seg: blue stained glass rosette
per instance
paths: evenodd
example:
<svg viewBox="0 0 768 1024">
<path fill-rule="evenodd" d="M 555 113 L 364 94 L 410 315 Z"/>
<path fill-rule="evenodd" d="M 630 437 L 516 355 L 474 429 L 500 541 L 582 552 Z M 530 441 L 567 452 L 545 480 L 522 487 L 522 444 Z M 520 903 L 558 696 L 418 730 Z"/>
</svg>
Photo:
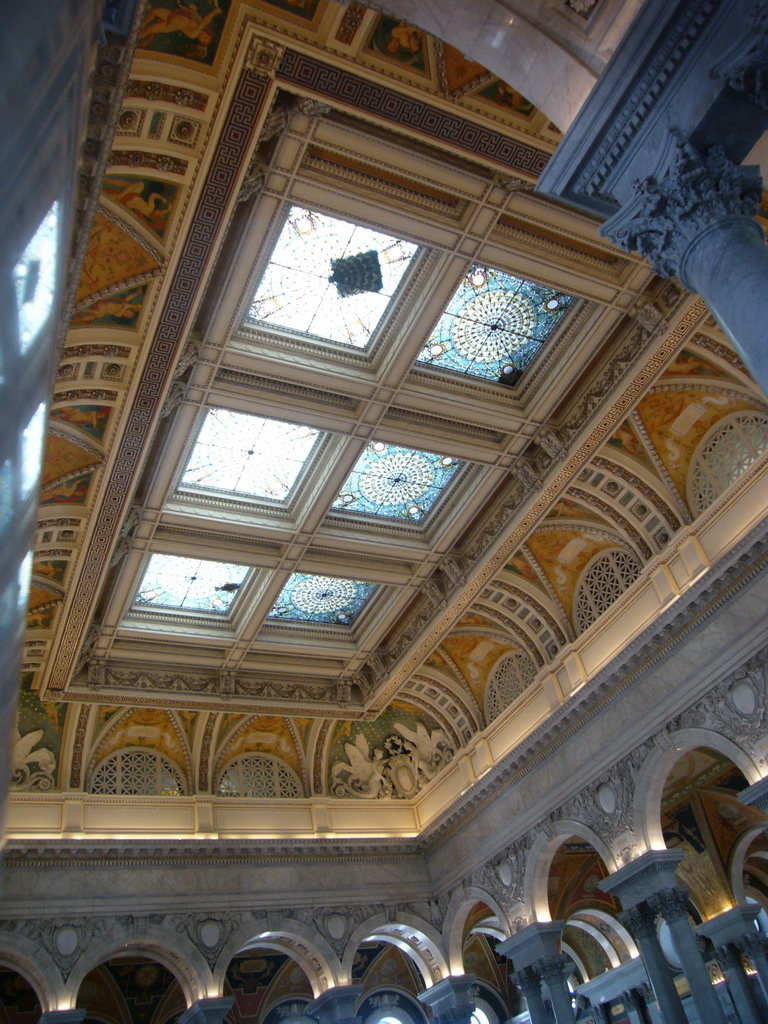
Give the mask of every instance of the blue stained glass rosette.
<svg viewBox="0 0 768 1024">
<path fill-rule="evenodd" d="M 334 509 L 393 519 L 421 520 L 435 503 L 461 464 L 450 456 L 429 453 L 375 441 L 367 445 L 333 504 Z"/>
<path fill-rule="evenodd" d="M 573 301 L 573 297 L 487 267 L 474 265 L 465 277 L 443 313 L 437 326 L 418 358 L 419 362 L 491 380 L 503 380 L 512 374 L 517 379 L 552 333 L 568 307 Z"/>
<path fill-rule="evenodd" d="M 301 573 L 291 574 L 269 615 L 269 619 L 276 620 L 324 623 L 349 626 L 376 589 L 376 585 L 351 579 Z"/>
</svg>

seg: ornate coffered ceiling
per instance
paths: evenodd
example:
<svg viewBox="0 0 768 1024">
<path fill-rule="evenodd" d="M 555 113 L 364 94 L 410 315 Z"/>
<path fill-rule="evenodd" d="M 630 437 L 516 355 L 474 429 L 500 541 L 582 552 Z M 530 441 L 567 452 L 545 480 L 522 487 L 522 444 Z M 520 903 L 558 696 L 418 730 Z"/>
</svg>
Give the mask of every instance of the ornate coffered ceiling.
<svg viewBox="0 0 768 1024">
<path fill-rule="evenodd" d="M 137 41 L 87 242 L 53 394 L 26 637 L 17 788 L 88 789 L 100 763 L 126 747 L 152 749 L 178 766 L 181 793 L 216 793 L 227 767 L 254 750 L 291 770 L 291 797 L 412 798 L 523 693 L 548 692 L 547 701 L 566 699 L 582 636 L 598 614 L 618 615 L 636 589 L 665 571 L 697 523 L 690 468 L 701 443 L 726 417 L 762 416 L 763 402 L 701 303 L 601 239 L 589 218 L 557 208 L 532 191 L 559 133 L 525 98 L 436 40 L 355 3 L 224 2 L 176 26 L 171 4 L 161 4 L 136 25 Z M 294 208 L 370 229 L 417 248 L 380 318 L 359 295 L 356 316 L 375 325 L 368 343 L 287 327 L 265 312 L 249 317 L 277 242 Z M 562 304 L 509 382 L 422 361 L 447 306 L 474 271 L 481 291 L 494 271 L 537 286 L 538 317 L 551 302 Z M 213 408 L 243 424 L 290 423 L 312 432 L 305 463 L 279 495 L 185 478 L 203 422 Z M 466 344 L 485 345 L 523 300 L 512 288 L 468 334 Z M 353 483 L 361 458 L 384 459 L 393 460 L 372 483 Z M 226 565 L 201 599 L 188 596 L 213 563 Z M 285 471 L 255 447 L 245 454 L 278 476 Z M 36 762 L 23 738 L 43 730 L 34 742 L 54 759 Z M 381 479 L 404 500 L 399 512 L 382 501 Z M 427 503 L 416 480 L 443 473 Z M 353 509 L 342 498 L 358 485 L 368 504 Z M 590 570 L 604 596 L 580 597 Z M 145 575 L 152 558 L 175 578 Z M 233 457 L 220 448 L 203 456 L 214 463 Z M 350 300 L 330 293 L 333 309 Z"/>
</svg>

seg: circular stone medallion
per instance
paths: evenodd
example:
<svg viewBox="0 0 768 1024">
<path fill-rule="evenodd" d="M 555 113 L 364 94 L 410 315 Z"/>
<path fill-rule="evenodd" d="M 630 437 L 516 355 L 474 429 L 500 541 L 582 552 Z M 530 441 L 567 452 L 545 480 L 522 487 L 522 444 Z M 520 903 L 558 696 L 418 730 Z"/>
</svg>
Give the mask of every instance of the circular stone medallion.
<svg viewBox="0 0 768 1024">
<path fill-rule="evenodd" d="M 605 813 L 612 814 L 616 811 L 617 805 L 617 796 L 615 788 L 610 783 L 604 783 L 598 788 L 597 793 L 598 802 Z"/>
<path fill-rule="evenodd" d="M 199 933 L 200 939 L 203 945 L 209 949 L 215 947 L 219 940 L 221 933 L 221 928 L 219 923 L 211 918 L 203 922 L 200 926 Z"/>
<path fill-rule="evenodd" d="M 79 940 L 78 932 L 72 926 L 64 926 L 57 930 L 55 934 L 55 944 L 58 951 L 62 956 L 67 957 L 71 956 L 77 948 Z"/>
<path fill-rule="evenodd" d="M 336 940 L 340 940 L 344 935 L 346 927 L 346 920 L 341 914 L 331 914 L 327 919 L 327 927 L 329 935 Z"/>
<path fill-rule="evenodd" d="M 504 859 L 499 864 L 497 868 L 497 874 L 499 879 L 504 886 L 510 886 L 513 879 L 513 874 L 512 867 L 508 859 Z"/>
<path fill-rule="evenodd" d="M 756 709 L 757 703 L 755 691 L 749 682 L 745 681 L 741 681 L 734 684 L 730 691 L 731 700 L 736 710 L 742 715 L 747 716 L 753 714 Z"/>
</svg>

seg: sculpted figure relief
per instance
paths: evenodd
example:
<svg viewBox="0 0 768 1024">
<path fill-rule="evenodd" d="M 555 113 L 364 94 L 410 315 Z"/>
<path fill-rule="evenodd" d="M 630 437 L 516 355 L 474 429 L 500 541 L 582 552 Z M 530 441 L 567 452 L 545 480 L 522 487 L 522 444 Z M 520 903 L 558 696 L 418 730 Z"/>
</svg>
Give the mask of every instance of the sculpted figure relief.
<svg viewBox="0 0 768 1024">
<path fill-rule="evenodd" d="M 396 733 L 384 740 L 384 747 L 371 750 L 369 742 L 362 733 L 357 734 L 354 743 L 348 742 L 343 745 L 349 762 L 337 761 L 331 768 L 331 789 L 334 796 L 353 796 L 371 799 L 390 797 L 405 798 L 415 795 L 453 756 L 454 751 L 444 731 L 438 728 L 430 732 L 423 723 L 417 722 L 414 729 L 398 721 L 392 724 Z"/>
<path fill-rule="evenodd" d="M 52 751 L 46 748 L 33 749 L 43 737 L 43 729 L 34 730 L 21 737 L 16 727 L 12 755 L 12 784 L 14 788 L 28 790 L 34 789 L 43 790 L 51 789 L 54 784 L 54 775 L 56 760 Z"/>
</svg>

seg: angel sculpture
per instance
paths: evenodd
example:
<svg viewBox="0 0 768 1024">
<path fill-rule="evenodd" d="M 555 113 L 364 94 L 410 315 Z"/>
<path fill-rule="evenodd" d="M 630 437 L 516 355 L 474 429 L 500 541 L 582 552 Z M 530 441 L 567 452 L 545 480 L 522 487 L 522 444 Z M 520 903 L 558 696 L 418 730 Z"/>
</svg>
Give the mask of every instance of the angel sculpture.
<svg viewBox="0 0 768 1024">
<path fill-rule="evenodd" d="M 415 730 L 396 722 L 393 728 L 404 738 L 418 770 L 426 780 L 431 780 L 443 765 L 452 752 L 449 746 L 447 737 L 442 729 L 436 729 L 430 734 L 423 723 L 417 721 Z"/>
<path fill-rule="evenodd" d="M 388 795 L 388 788 L 384 778 L 382 761 L 385 753 L 380 749 L 374 749 L 372 758 L 370 754 L 370 746 L 365 736 L 361 732 L 356 736 L 354 744 L 345 742 L 344 746 L 350 764 L 340 761 L 332 766 L 331 775 L 334 782 L 334 791 L 341 790 L 338 794 L 349 793 L 369 799 Z M 339 779 L 343 774 L 347 777 Z"/>
</svg>

